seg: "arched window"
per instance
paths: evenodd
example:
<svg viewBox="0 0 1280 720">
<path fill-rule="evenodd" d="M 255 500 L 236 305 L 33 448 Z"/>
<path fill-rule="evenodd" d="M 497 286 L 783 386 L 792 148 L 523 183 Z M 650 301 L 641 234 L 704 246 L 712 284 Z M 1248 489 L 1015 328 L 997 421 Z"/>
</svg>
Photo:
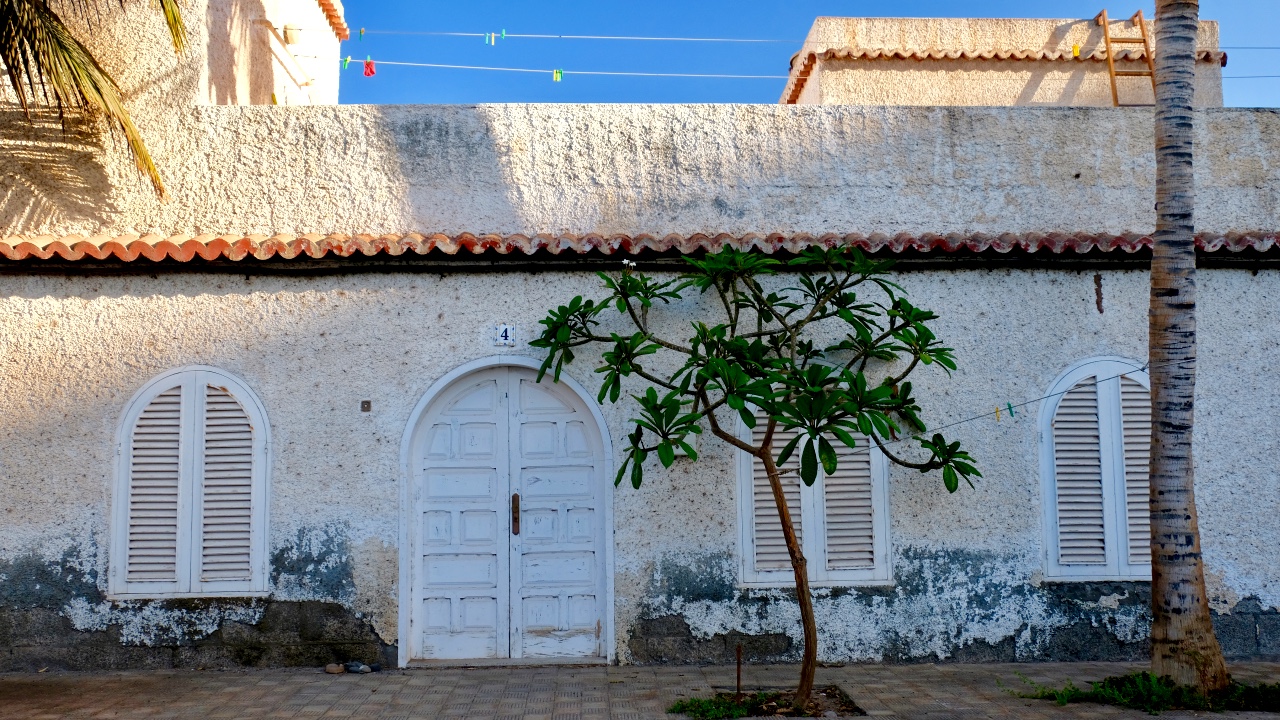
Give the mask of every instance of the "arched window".
<svg viewBox="0 0 1280 720">
<path fill-rule="evenodd" d="M 114 497 L 110 587 L 113 595 L 128 597 L 224 596 L 260 594 L 266 591 L 267 510 L 269 429 L 259 400 L 242 382 L 220 370 L 208 367 L 193 367 L 168 372 L 147 383 L 128 404 L 118 434 L 118 466 Z"/>
<path fill-rule="evenodd" d="M 828 476 L 819 469 L 819 476 L 812 486 L 805 486 L 798 474 L 799 449 L 783 468 L 782 482 L 792 520 L 809 568 L 810 582 L 816 585 L 871 584 L 890 580 L 887 481 L 887 462 L 882 453 L 860 435 L 854 435 L 860 444 L 854 450 L 837 441 L 834 445 L 839 458 L 836 472 Z M 794 577 L 770 485 L 762 463 L 758 459 L 738 451 L 739 520 L 741 536 L 743 584 L 762 586 L 793 586 Z M 749 430 L 741 423 L 739 435 L 753 443 L 760 443 L 768 417 L 757 411 L 755 429 Z M 780 432 L 775 435 L 774 449 L 782 448 L 796 433 Z"/>
<path fill-rule="evenodd" d="M 1070 579 L 1150 579 L 1150 563 L 1148 466 L 1150 454 L 1151 410 L 1148 376 L 1140 362 L 1114 357 L 1101 357 L 1079 362 L 1060 375 L 1050 389 L 1041 411 L 1041 462 L 1048 577 Z"/>
</svg>

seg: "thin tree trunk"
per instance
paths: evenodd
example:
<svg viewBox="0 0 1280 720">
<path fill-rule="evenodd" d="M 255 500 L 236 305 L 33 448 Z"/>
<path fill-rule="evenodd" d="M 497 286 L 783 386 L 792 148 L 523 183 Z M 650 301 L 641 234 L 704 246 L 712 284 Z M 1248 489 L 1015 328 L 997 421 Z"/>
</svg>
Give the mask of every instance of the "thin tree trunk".
<svg viewBox="0 0 1280 720">
<path fill-rule="evenodd" d="M 1228 681 L 1222 653 L 1214 633 L 1207 602 L 1193 485 L 1192 438 L 1196 348 L 1196 297 L 1192 157 L 1193 125 L 1192 104 L 1198 12 L 1198 0 L 1158 0 L 1156 5 L 1155 118 L 1157 219 L 1150 278 L 1149 356 L 1152 391 L 1152 433 L 1150 477 L 1152 576 L 1152 673 L 1169 678 L 1208 693 L 1225 687 Z"/>
<path fill-rule="evenodd" d="M 797 599 L 800 609 L 804 635 L 804 650 L 800 677 L 793 705 L 797 710 L 806 710 L 813 688 L 817 664 L 817 630 L 807 574 L 807 563 L 797 538 L 783 491 L 780 474 L 773 457 L 771 444 L 767 443 L 761 450 L 759 457 L 763 462 L 774 498 L 794 573 Z"/>
</svg>

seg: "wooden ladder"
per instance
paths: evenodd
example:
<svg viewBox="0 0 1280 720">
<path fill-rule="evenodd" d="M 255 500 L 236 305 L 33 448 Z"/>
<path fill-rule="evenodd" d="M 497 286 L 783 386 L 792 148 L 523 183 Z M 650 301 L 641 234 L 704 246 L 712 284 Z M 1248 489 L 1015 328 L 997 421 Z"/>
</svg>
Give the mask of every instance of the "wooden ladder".
<svg viewBox="0 0 1280 720">
<path fill-rule="evenodd" d="M 1107 12 L 1104 8 L 1095 18 L 1095 22 L 1103 29 L 1112 96 L 1114 106 L 1120 107 L 1117 81 L 1117 77 L 1150 77 L 1154 95 L 1155 89 L 1155 71 L 1153 54 L 1142 10 L 1138 10 L 1129 20 L 1130 23 L 1136 25 L 1140 31 L 1140 37 L 1111 37 Z M 1141 44 L 1148 70 L 1116 70 L 1113 44 Z M 1128 104 L 1124 106 L 1150 106 L 1150 104 Z"/>
</svg>

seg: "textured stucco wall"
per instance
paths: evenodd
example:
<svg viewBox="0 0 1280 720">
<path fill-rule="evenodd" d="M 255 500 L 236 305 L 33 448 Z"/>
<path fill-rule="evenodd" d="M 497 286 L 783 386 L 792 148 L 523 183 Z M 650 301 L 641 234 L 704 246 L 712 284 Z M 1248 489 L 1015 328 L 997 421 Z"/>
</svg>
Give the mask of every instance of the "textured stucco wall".
<svg viewBox="0 0 1280 720">
<path fill-rule="evenodd" d="M 1092 19 L 970 18 L 834 17 L 821 16 L 816 18 L 805 39 L 803 50 L 810 51 L 844 47 L 917 50 L 929 49 L 982 51 L 999 50 L 1022 50 L 1071 51 L 1073 45 L 1080 45 L 1082 55 L 1104 48 L 1103 31 Z M 1202 20 L 1198 27 L 1197 48 L 1215 51 L 1219 46 L 1219 30 L 1217 21 Z M 1138 34 L 1137 28 L 1129 23 L 1127 16 L 1111 16 L 1110 30 L 1113 37 L 1132 37 Z M 1147 17 L 1149 37 L 1154 38 L 1153 21 Z"/>
<path fill-rule="evenodd" d="M 120 147 L 85 134 L 62 135 L 51 116 L 32 128 L 14 111 L 0 119 L 0 234 L 191 233 L 415 232 L 476 233 L 860 233 L 1152 232 L 1154 158 L 1150 110 L 1102 108 L 895 108 L 842 106 L 628 105 L 347 106 L 311 107 L 202 107 L 179 110 L 152 125 L 151 147 L 173 197 L 162 203 L 140 179 Z M 1280 226 L 1280 115 L 1272 111 L 1216 109 L 1196 115 L 1197 229 L 1206 232 L 1273 230 Z"/>
<path fill-rule="evenodd" d="M 522 355 L 544 309 L 577 294 L 600 294 L 594 274 L 508 272 L 482 275 L 364 274 L 299 278 L 192 274 L 100 276 L 0 275 L 0 473 L 0 603 L 5 611 L 36 608 L 66 624 L 66 634 L 111 632 L 109 646 L 134 650 L 270 631 L 283 603 L 318 603 L 350 614 L 344 624 L 365 623 L 382 643 L 395 643 L 399 444 L 412 407 L 431 383 L 462 362 L 496 353 L 487 331 L 495 321 L 517 325 Z M 966 423 L 949 431 L 972 448 L 986 477 L 974 489 L 947 496 L 938 478 L 895 470 L 890 479 L 895 587 L 820 592 L 824 659 L 1124 657 L 1140 653 L 1146 626 L 1142 584 L 1052 584 L 1043 582 L 1036 411 L 1032 407 L 1015 421 Z M 275 438 L 270 529 L 273 595 L 267 602 L 114 605 L 103 598 L 115 425 L 131 392 L 162 370 L 193 363 L 217 365 L 243 378 L 263 400 Z M 624 661 L 727 659 L 738 630 L 761 656 L 794 656 L 798 641 L 794 604 L 781 592 L 736 589 L 737 539 L 731 451 L 720 442 L 705 440 L 700 461 L 679 460 L 669 473 L 655 469 L 639 492 L 624 486 L 614 496 L 618 656 Z M 1280 292 L 1280 272 L 1209 270 L 1201 273 L 1201 356 L 1196 431 L 1199 502 L 1213 605 L 1222 612 L 1280 607 L 1280 586 L 1270 559 L 1280 533 L 1274 497 L 1280 430 L 1258 420 L 1280 412 L 1280 391 L 1254 360 L 1275 354 L 1280 341 L 1268 314 Z M 904 272 L 899 277 L 917 303 L 941 312 L 940 335 L 955 347 L 962 366 L 953 378 L 926 370 L 916 382 L 929 419 L 944 424 L 1004 402 L 1040 397 L 1064 366 L 1091 355 L 1144 356 L 1146 277 L 1141 271 L 1103 271 L 1103 313 L 1097 312 L 1093 274 L 1059 270 Z M 661 313 L 663 331 L 679 332 L 688 318 L 713 311 L 687 301 Z M 617 444 L 635 410 L 626 403 L 603 409 Z M 590 389 L 599 381 L 586 354 L 569 372 Z M 19 592 L 35 567 L 47 577 L 43 594 Z M 49 655 L 29 647 L 9 650 L 15 667 Z M 342 640 L 363 653 L 371 640 L 355 628 Z M 237 661 L 278 663 L 301 657 L 257 653 Z M 373 413 L 360 413 L 360 400 L 372 400 Z"/>
<path fill-rule="evenodd" d="M 802 104 L 1003 106 L 1026 105 L 1075 106 L 1112 106 L 1112 99 L 1106 63 L 1097 61 L 955 60 L 834 60 L 819 60 L 796 102 Z M 1083 58 L 1106 51 L 1102 29 L 1091 19 L 881 18 L 818 17 L 812 25 L 800 52 L 793 58 L 791 72 L 794 78 L 808 53 L 848 49 L 859 50 L 973 52 L 1010 51 L 1062 53 L 1069 58 L 1077 45 Z M 1221 66 L 1210 63 L 1197 63 L 1195 106 L 1222 107 Z M 1146 78 L 1120 78 L 1118 86 L 1121 104 L 1152 103 L 1151 82 Z M 1200 22 L 1197 46 L 1201 51 L 1218 49 L 1218 24 L 1212 20 Z M 1140 31 L 1125 18 L 1113 18 L 1109 28 L 1113 37 L 1137 37 Z M 1147 70 L 1144 61 L 1118 62 L 1119 70 Z M 1139 45 L 1115 45 L 1116 52 L 1140 49 Z M 1154 24 L 1148 20 L 1148 32 L 1154 43 Z"/>
<path fill-rule="evenodd" d="M 207 58 L 200 76 L 200 87 L 195 100 L 197 104 L 230 105 L 272 104 L 273 93 L 276 103 L 284 105 L 336 104 L 338 100 L 339 54 L 340 44 L 315 0 L 208 0 L 205 12 L 204 52 Z M 285 25 L 297 28 L 297 43 L 286 43 Z"/>
</svg>

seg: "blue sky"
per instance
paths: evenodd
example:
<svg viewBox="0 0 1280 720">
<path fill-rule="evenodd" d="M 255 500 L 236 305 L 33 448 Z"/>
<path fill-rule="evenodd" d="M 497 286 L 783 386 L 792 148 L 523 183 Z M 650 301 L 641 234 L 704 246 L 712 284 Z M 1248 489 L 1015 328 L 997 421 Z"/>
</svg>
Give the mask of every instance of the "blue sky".
<svg viewBox="0 0 1280 720">
<path fill-rule="evenodd" d="M 412 0 L 346 0 L 346 17 L 354 32 L 341 51 L 357 59 L 542 69 L 755 75 L 786 75 L 789 61 L 816 16 L 945 16 L 1087 18 L 1101 10 L 1096 0 L 971 0 L 964 2 L 933 0 L 791 0 L 784 2 L 570 0 L 540 3 L 487 0 L 453 3 Z M 443 69 L 378 65 L 375 77 L 365 77 L 355 62 L 342 74 L 340 100 L 345 103 L 609 102 L 670 103 L 775 103 L 785 82 L 778 79 L 689 79 L 567 75 L 562 82 L 553 82 L 550 74 Z M 1201 18 L 1220 21 L 1223 48 L 1242 46 L 1280 46 L 1280 0 L 1201 0 Z M 788 42 L 749 44 L 538 39 L 509 38 L 488 46 L 481 38 L 391 34 L 384 31 L 502 32 L 507 33 L 780 39 Z M 1280 106 L 1280 78 L 1252 79 L 1223 79 L 1227 106 Z M 1230 50 L 1225 76 L 1280 75 L 1280 51 Z M 1140 7 L 1151 16 L 1153 2 L 1109 7 L 1111 16 L 1127 16 Z M 361 27 L 367 29 L 363 41 L 356 34 Z"/>
</svg>

